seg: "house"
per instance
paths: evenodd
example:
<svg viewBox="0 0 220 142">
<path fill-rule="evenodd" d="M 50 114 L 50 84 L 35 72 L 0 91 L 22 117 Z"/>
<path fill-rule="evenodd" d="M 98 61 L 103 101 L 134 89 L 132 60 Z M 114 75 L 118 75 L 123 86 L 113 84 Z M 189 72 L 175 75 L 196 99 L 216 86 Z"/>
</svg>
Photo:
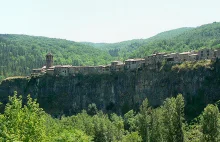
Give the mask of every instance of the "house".
<svg viewBox="0 0 220 142">
<path fill-rule="evenodd" d="M 190 54 L 189 57 L 189 61 L 197 61 L 199 56 L 197 55 L 199 54 Z"/>
<path fill-rule="evenodd" d="M 124 71 L 125 64 L 119 64 L 117 65 L 116 66 L 116 71 Z"/>
<path fill-rule="evenodd" d="M 105 65 L 107 66 L 103 66 L 103 73 L 110 73 L 111 67 L 111 65 Z"/>
<path fill-rule="evenodd" d="M 54 74 L 60 76 L 68 76 L 69 74 L 69 68 L 72 66 L 70 65 L 57 65 L 59 66 L 55 66 L 54 69 Z"/>
<path fill-rule="evenodd" d="M 198 56 L 199 60 L 211 59 L 214 58 L 214 50 L 210 49 L 203 49 L 198 51 Z"/>
<path fill-rule="evenodd" d="M 179 58 L 181 63 L 182 62 L 189 61 L 189 54 L 190 56 L 191 52 L 181 52 L 183 53 L 179 53 Z"/>
<path fill-rule="evenodd" d="M 145 57 L 145 64 L 146 66 L 155 64 L 156 62 L 155 58 L 156 54 L 152 54 L 152 55 Z"/>
<path fill-rule="evenodd" d="M 165 61 L 167 61 L 167 63 L 179 63 L 180 62 L 180 58 L 179 53 L 173 53 L 165 55 L 164 56 Z"/>
<path fill-rule="evenodd" d="M 41 75 L 39 74 L 43 73 L 44 70 L 41 68 L 37 68 L 39 69 L 34 69 L 32 70 L 32 74 L 30 75 Z"/>
<path fill-rule="evenodd" d="M 216 49 L 215 51 L 214 49 L 214 57 L 218 59 L 220 59 L 220 49 Z"/>
<path fill-rule="evenodd" d="M 54 75 L 54 69 L 49 69 L 51 68 L 47 69 L 46 73 L 49 75 Z"/>
<path fill-rule="evenodd" d="M 125 60 L 125 69 L 128 70 L 132 70 L 137 69 L 143 67 L 144 67 L 145 63 L 145 59 L 139 58 L 137 59 L 131 59 Z"/>
<path fill-rule="evenodd" d="M 154 54 L 155 56 L 154 55 L 155 61 L 156 65 L 158 63 L 162 63 L 164 59 L 164 55 L 166 55 L 166 53 L 158 53 Z"/>
<path fill-rule="evenodd" d="M 124 64 L 120 61 L 112 61 L 111 63 L 110 70 L 112 71 L 116 71 L 118 67 L 117 66 L 117 65 L 121 65 Z"/>
</svg>

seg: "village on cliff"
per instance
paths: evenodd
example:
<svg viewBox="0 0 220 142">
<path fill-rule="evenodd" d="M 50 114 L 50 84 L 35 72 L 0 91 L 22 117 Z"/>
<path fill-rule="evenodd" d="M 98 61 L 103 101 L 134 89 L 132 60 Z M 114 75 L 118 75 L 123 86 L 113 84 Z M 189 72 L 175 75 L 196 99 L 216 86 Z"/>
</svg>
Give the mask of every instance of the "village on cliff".
<svg viewBox="0 0 220 142">
<path fill-rule="evenodd" d="M 103 73 L 107 73 L 123 71 L 130 71 L 139 69 L 145 67 L 151 69 L 155 68 L 158 64 L 160 64 L 164 61 L 171 64 L 176 64 L 181 63 L 187 61 L 209 60 L 211 60 L 220 59 L 220 49 L 203 49 L 198 51 L 198 52 L 194 51 L 179 53 L 159 53 L 153 54 L 144 58 L 129 59 L 124 61 L 124 63 L 120 61 L 112 61 L 110 65 L 90 66 L 83 66 L 61 65 L 57 65 L 53 66 L 53 56 L 50 52 L 46 56 L 46 65 L 41 68 L 37 69 L 33 69 L 32 74 L 33 75 L 46 74 L 54 76 L 73 76 L 76 74 L 86 74 Z"/>
</svg>

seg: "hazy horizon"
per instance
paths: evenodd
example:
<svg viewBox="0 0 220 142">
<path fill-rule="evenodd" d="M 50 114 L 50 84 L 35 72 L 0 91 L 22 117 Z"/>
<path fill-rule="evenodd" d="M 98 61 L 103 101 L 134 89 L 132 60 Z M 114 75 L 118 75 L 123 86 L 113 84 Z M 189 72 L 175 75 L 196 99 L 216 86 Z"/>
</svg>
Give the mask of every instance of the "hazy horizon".
<svg viewBox="0 0 220 142">
<path fill-rule="evenodd" d="M 194 0 L 194 1 L 187 0 L 179 2 L 174 0 L 161 1 L 159 0 L 152 1 L 146 0 L 98 0 L 88 1 L 90 0 L 64 0 L 60 1 L 56 0 L 49 0 L 45 1 L 41 0 L 32 0 L 34 1 L 25 0 L 15 1 L 10 0 L 1 2 L 0 16 L 2 21 L 0 29 L 0 34 L 19 34 L 64 39 L 79 42 L 108 43 L 113 43 L 136 39 L 145 39 L 154 36 L 159 33 L 184 27 L 195 27 L 211 23 L 220 21 L 218 14 L 220 10 L 218 7 L 220 1 L 215 0 L 205 1 Z"/>
</svg>

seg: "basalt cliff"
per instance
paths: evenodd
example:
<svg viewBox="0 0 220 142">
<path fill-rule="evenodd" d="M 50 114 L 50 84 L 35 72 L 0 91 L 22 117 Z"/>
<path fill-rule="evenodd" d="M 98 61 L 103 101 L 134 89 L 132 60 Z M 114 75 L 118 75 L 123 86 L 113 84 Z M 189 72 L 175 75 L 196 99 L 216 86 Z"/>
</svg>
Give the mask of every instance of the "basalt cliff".
<svg viewBox="0 0 220 142">
<path fill-rule="evenodd" d="M 179 92 L 185 97 L 186 105 L 186 113 L 194 115 L 199 114 L 202 109 L 206 104 L 215 102 L 215 101 L 220 100 L 220 61 L 212 62 L 203 61 L 203 63 L 196 65 L 198 63 L 184 63 L 184 65 L 173 65 L 165 64 L 153 69 L 145 68 L 134 71 L 126 71 L 107 74 L 97 74 L 83 75 L 79 74 L 75 76 L 61 77 L 57 77 L 48 75 L 27 77 L 25 78 L 13 78 L 4 80 L 0 86 L 0 102 L 6 104 L 8 100 L 8 95 L 13 95 L 14 91 L 16 91 L 24 96 L 24 100 L 29 93 L 34 98 L 36 98 L 43 109 L 54 116 L 67 115 L 71 115 L 81 111 L 83 109 L 87 109 L 88 105 L 92 103 L 96 104 L 98 108 L 106 112 L 114 112 L 118 114 L 123 114 L 132 109 L 137 110 L 140 105 L 145 98 L 148 98 L 150 105 L 154 107 L 159 106 L 167 97 L 176 96 Z"/>
</svg>

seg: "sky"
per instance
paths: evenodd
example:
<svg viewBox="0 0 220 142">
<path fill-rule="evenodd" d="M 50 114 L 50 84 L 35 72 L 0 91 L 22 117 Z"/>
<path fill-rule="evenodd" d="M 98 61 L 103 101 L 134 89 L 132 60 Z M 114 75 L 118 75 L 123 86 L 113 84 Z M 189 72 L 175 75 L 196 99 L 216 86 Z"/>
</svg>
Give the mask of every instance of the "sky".
<svg viewBox="0 0 220 142">
<path fill-rule="evenodd" d="M 183 27 L 195 27 L 214 22 L 220 22 L 220 0 L 142 0 L 0 0 L 0 34 L 22 34 L 38 36 L 42 36 L 65 39 L 74 41 L 103 42 L 111 43 L 134 39 L 149 38 L 161 32 Z"/>
</svg>

